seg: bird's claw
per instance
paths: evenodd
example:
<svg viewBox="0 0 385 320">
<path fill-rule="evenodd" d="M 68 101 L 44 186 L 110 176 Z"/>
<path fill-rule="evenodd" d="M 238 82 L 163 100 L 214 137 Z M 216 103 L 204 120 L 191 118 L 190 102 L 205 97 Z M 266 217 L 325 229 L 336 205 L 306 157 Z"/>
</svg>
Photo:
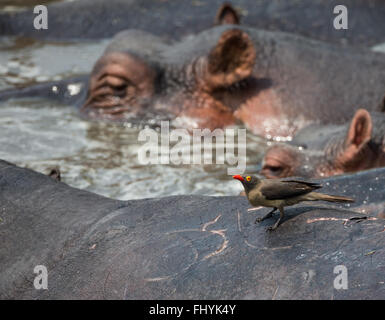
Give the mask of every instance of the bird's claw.
<svg viewBox="0 0 385 320">
<path fill-rule="evenodd" d="M 259 223 L 263 221 L 263 218 L 259 217 L 260 218 L 256 218 L 255 222 L 256 223 L 254 224 Z"/>
</svg>

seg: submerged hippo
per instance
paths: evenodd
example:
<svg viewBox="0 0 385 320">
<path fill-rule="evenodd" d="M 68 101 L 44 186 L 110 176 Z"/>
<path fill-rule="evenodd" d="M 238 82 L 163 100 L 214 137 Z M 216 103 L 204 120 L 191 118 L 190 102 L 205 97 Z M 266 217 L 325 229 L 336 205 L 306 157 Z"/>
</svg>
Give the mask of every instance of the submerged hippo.
<svg viewBox="0 0 385 320">
<path fill-rule="evenodd" d="M 0 100 L 18 96 L 54 96 L 65 101 L 70 95 L 70 102 L 82 105 L 82 113 L 94 118 L 141 122 L 151 119 L 172 119 L 175 126 L 207 128 L 213 129 L 235 124 L 244 124 L 255 133 L 269 138 L 279 136 L 288 137 L 311 123 L 327 123 L 340 124 L 349 120 L 349 115 L 363 105 L 370 111 L 381 111 L 385 106 L 378 107 L 378 102 L 382 97 L 385 86 L 385 60 L 383 54 L 365 50 L 336 46 L 285 33 L 264 31 L 240 26 L 227 25 L 214 27 L 176 43 L 169 43 L 152 34 L 137 30 L 128 30 L 117 34 L 102 56 L 96 63 L 86 85 L 88 77 L 81 78 L 82 87 L 74 95 L 60 88 L 70 85 L 68 81 L 55 82 L 19 90 L 0 92 Z M 226 15 L 221 20 L 232 22 Z"/>
<path fill-rule="evenodd" d="M 223 0 L 200 1 L 184 0 L 173 1 L 143 0 L 84 0 L 80 1 L 60 1 L 48 5 L 49 19 L 49 26 L 47 30 L 37 30 L 32 27 L 33 12 L 31 7 L 21 12 L 8 12 L 0 13 L 0 34 L 56 39 L 91 38 L 97 39 L 111 37 L 118 32 L 126 29 L 135 28 L 154 33 L 164 38 L 171 39 L 178 39 L 189 34 L 199 32 L 211 26 L 212 22 L 212 15 L 223 2 Z M 232 2 L 241 14 L 243 23 L 252 27 L 296 33 L 316 39 L 338 43 L 362 46 L 367 46 L 385 42 L 385 36 L 383 31 L 385 27 L 385 3 L 381 0 L 319 0 L 297 1 L 267 0 L 238 0 Z M 333 25 L 333 19 L 338 15 L 333 13 L 336 5 L 344 5 L 348 10 L 348 30 L 336 30 Z"/>
<path fill-rule="evenodd" d="M 263 31 L 239 26 L 218 26 L 171 45 L 152 35 L 141 31 L 129 30 L 118 34 L 95 65 L 90 77 L 87 99 L 81 110 L 92 117 L 120 120 L 161 114 L 175 120 L 176 125 L 214 129 L 242 122 L 255 133 L 269 137 L 276 136 L 290 136 L 297 130 L 311 123 L 342 123 L 348 120 L 351 113 L 363 104 L 370 110 L 382 110 L 378 105 L 385 88 L 385 60 L 383 54 L 350 48 L 348 49 L 284 33 Z"/>
<path fill-rule="evenodd" d="M 364 109 L 359 109 L 355 114 L 350 122 L 344 125 L 332 126 L 311 126 L 300 130 L 291 143 L 292 144 L 277 144 L 269 148 L 264 156 L 261 173 L 269 178 L 279 178 L 291 176 L 316 177 L 327 176 L 385 166 L 385 113 L 378 113 L 374 112 L 370 113 Z"/>
<path fill-rule="evenodd" d="M 47 176 L 0 161 L 0 257 L 0 298 L 5 299 L 273 299 L 384 299 L 385 252 L 382 247 L 385 240 L 384 221 L 380 217 L 384 212 L 385 190 L 385 169 L 372 170 L 349 176 L 320 180 L 325 193 L 337 193 L 356 198 L 355 206 L 302 205 L 288 209 L 281 227 L 274 233 L 265 233 L 265 227 L 270 221 L 254 225 L 255 216 L 264 214 L 267 209 L 249 212 L 247 200 L 243 197 L 178 196 L 130 201 L 117 201 L 70 187 Z M 336 278 L 335 267 L 344 265 L 348 271 L 348 290 L 336 290 L 333 284 Z M 47 289 L 34 289 L 35 266 L 45 266 L 48 272 Z"/>
</svg>

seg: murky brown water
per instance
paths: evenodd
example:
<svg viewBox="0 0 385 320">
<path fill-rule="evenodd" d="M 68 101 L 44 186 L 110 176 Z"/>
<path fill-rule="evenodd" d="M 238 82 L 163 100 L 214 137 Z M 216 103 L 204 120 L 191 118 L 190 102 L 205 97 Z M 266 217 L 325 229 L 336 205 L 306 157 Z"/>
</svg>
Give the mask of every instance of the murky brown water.
<svg viewBox="0 0 385 320">
<path fill-rule="evenodd" d="M 15 100 L 0 104 L 0 158 L 45 173 L 53 166 L 59 166 L 62 173 L 62 181 L 72 186 L 92 191 L 107 196 L 119 199 L 130 199 L 183 194 L 222 195 L 233 195 L 241 192 L 241 186 L 231 179 L 227 172 L 228 165 L 141 165 L 138 160 L 138 150 L 144 143 L 138 141 L 138 129 L 134 129 L 127 125 L 91 122 L 80 118 L 77 109 L 73 106 L 62 105 L 46 100 L 37 100 L 31 96 L 31 99 Z M 69 76 L 88 73 L 108 42 L 104 41 L 65 44 L 34 41 L 26 39 L 2 38 L 0 42 L 0 90 L 41 82 L 65 78 Z M 254 171 L 266 144 L 264 140 L 247 134 L 247 166 Z"/>
</svg>

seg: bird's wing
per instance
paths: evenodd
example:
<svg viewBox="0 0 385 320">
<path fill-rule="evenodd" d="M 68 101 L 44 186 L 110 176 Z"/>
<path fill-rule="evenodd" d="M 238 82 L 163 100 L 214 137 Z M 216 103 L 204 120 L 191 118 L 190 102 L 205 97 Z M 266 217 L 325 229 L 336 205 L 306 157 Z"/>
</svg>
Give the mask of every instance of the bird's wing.
<svg viewBox="0 0 385 320">
<path fill-rule="evenodd" d="M 307 182 L 293 180 L 283 181 L 275 180 L 271 180 L 268 184 L 262 186 L 260 191 L 267 200 L 275 200 L 291 198 L 309 193 L 314 190 L 322 187 L 318 184 Z"/>
<path fill-rule="evenodd" d="M 305 181 L 297 180 L 283 180 L 290 183 L 298 183 L 306 185 L 313 188 L 313 190 L 317 189 L 322 188 L 322 185 L 318 183 L 309 182 Z"/>
</svg>

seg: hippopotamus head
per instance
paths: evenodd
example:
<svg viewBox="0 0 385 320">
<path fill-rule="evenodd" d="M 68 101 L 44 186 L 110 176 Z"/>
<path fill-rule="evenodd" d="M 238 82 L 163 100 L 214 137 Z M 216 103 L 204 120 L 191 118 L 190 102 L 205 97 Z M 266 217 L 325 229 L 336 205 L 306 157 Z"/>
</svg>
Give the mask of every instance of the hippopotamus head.
<svg viewBox="0 0 385 320">
<path fill-rule="evenodd" d="M 263 160 L 261 173 L 268 178 L 279 178 L 291 176 L 314 177 L 330 176 L 347 172 L 353 172 L 385 165 L 385 114 L 376 112 L 369 113 L 366 109 L 359 109 L 355 114 L 352 120 L 348 124 L 337 126 L 317 126 L 313 125 L 299 131 L 296 136 L 290 144 L 284 144 L 282 143 L 271 146 L 267 151 Z"/>
<path fill-rule="evenodd" d="M 199 127 L 213 128 L 226 126 L 235 122 L 233 111 L 241 96 L 247 97 L 248 81 L 252 73 L 256 55 L 253 43 L 246 32 L 230 26 L 213 28 L 197 36 L 189 36 L 179 43 L 171 44 L 151 34 L 137 30 L 128 30 L 117 34 L 93 68 L 90 78 L 87 99 L 81 110 L 91 117 L 117 120 L 140 119 L 141 121 L 152 118 L 167 117 L 182 126 L 187 120 L 189 127 Z M 218 11 L 215 20 L 215 25 L 231 25 L 239 23 L 239 15 L 229 4 L 224 4 Z"/>
<path fill-rule="evenodd" d="M 179 43 L 171 46 L 151 34 L 136 30 L 128 30 L 117 35 L 93 68 L 90 79 L 87 99 L 81 110 L 93 117 L 115 119 L 149 118 L 155 115 L 168 115 L 178 123 L 188 119 L 190 126 L 213 128 L 225 126 L 236 122 L 233 113 L 240 96 L 246 96 L 255 59 L 255 49 L 247 33 L 239 29 L 218 27 L 209 30 L 199 37 L 190 37 Z"/>
<path fill-rule="evenodd" d="M 218 16 L 219 23 L 226 24 L 213 27 L 175 43 L 170 43 L 154 35 L 139 30 L 128 30 L 117 34 L 93 68 L 88 87 L 88 97 L 81 110 L 93 117 L 134 122 L 138 121 L 150 124 L 157 124 L 161 118 L 171 120 L 174 126 L 192 128 L 219 128 L 238 123 L 243 125 L 254 133 L 268 138 L 273 137 L 291 138 L 298 130 L 312 123 L 329 124 L 341 124 L 348 120 L 356 105 L 365 105 L 374 110 L 385 85 L 384 75 L 385 65 L 382 55 L 358 50 L 350 50 L 284 33 L 272 32 L 234 25 L 237 21 L 232 9 L 225 7 Z M 374 85 L 367 86 L 368 81 Z M 337 71 L 343 69 L 343 73 Z"/>
</svg>

